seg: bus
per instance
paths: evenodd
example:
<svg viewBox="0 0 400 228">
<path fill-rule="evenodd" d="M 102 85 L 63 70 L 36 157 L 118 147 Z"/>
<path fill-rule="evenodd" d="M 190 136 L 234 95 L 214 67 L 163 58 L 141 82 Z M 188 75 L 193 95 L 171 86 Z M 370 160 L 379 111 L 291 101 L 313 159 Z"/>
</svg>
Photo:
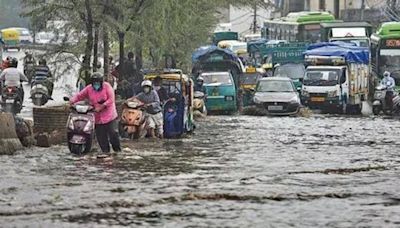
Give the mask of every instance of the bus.
<svg viewBox="0 0 400 228">
<path fill-rule="evenodd" d="M 290 13 L 285 17 L 265 21 L 262 34 L 263 34 L 263 38 L 270 40 L 286 40 L 290 42 L 316 42 L 320 41 L 320 35 L 321 27 L 320 23 L 325 22 L 338 22 L 333 15 L 327 12 L 318 12 L 303 11 L 301 12 L 296 12 Z"/>
<path fill-rule="evenodd" d="M 400 68 L 400 22 L 387 22 L 382 24 L 379 28 L 376 33 L 372 34 L 371 39 L 371 63 L 373 76 L 377 78 L 382 78 L 383 73 L 386 71 L 392 72 L 395 79 L 397 86 L 400 82 L 400 76 L 399 72 Z"/>
<path fill-rule="evenodd" d="M 321 23 L 321 41 L 325 42 L 329 42 L 340 41 L 354 44 L 361 47 L 369 47 L 370 43 L 369 39 L 372 34 L 372 25 L 366 22 L 337 22 L 339 23 L 332 22 L 327 23 Z"/>
</svg>

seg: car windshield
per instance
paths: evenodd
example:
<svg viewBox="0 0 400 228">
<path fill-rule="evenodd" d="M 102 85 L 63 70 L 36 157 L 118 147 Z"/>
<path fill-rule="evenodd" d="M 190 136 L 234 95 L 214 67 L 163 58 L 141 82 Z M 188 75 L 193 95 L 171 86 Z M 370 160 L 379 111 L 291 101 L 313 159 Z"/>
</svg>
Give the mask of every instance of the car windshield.
<svg viewBox="0 0 400 228">
<path fill-rule="evenodd" d="M 232 82 L 231 77 L 229 73 L 218 73 L 214 74 L 204 74 L 200 76 L 203 77 L 204 81 L 204 84 L 220 83 L 223 84 L 232 84 Z"/>
<path fill-rule="evenodd" d="M 246 73 L 240 78 L 241 84 L 250 85 L 254 85 L 256 84 L 258 80 L 261 76 L 259 73 Z"/>
<path fill-rule="evenodd" d="M 257 92 L 295 92 L 293 85 L 290 81 L 284 80 L 263 80 L 265 81 L 260 81 L 257 86 Z"/>
<path fill-rule="evenodd" d="M 303 83 L 306 86 L 333 86 L 338 84 L 339 83 L 339 79 L 341 75 L 341 70 L 339 69 L 313 69 L 307 71 L 304 78 Z"/>
<path fill-rule="evenodd" d="M 287 77 L 291 78 L 292 79 L 300 79 L 304 77 L 305 69 L 304 65 L 302 64 L 286 64 L 276 68 L 274 72 L 274 76 Z"/>
</svg>

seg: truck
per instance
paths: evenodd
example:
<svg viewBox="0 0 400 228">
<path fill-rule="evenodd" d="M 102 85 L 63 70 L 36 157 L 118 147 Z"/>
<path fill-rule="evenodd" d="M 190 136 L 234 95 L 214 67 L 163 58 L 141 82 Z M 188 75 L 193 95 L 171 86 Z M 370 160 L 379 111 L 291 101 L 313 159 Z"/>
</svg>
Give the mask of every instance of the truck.
<svg viewBox="0 0 400 228">
<path fill-rule="evenodd" d="M 239 40 L 239 34 L 237 32 L 229 31 L 226 31 L 222 32 L 217 32 L 213 33 L 212 39 L 212 43 L 217 46 L 220 41 L 229 40 Z"/>
<path fill-rule="evenodd" d="M 321 23 L 321 42 L 328 42 L 339 41 L 353 43 L 358 46 L 365 47 L 369 47 L 370 43 L 370 39 L 369 38 L 372 34 L 372 25 L 366 22 L 332 22 L 328 23 Z"/>
<path fill-rule="evenodd" d="M 368 48 L 347 45 L 343 44 L 323 43 L 310 46 L 304 54 L 305 58 L 306 70 L 303 82 L 301 97 L 303 104 L 311 108 L 320 109 L 327 112 L 336 112 L 350 114 L 357 114 L 361 113 L 363 101 L 368 101 L 370 72 L 369 63 L 369 52 Z"/>
<path fill-rule="evenodd" d="M 305 73 L 304 58 L 303 52 L 307 49 L 308 43 L 300 42 L 296 43 L 292 43 L 280 45 L 280 46 L 273 49 L 271 62 L 274 68 L 273 72 L 273 76 L 287 77 L 293 80 L 292 81 L 299 92 L 302 88 L 302 81 Z"/>
</svg>

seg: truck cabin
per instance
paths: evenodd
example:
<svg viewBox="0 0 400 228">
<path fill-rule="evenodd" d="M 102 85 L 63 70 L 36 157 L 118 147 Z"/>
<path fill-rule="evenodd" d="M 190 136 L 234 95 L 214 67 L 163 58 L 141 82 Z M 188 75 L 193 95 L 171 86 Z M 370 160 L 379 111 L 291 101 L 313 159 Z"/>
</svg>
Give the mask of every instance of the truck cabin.
<svg viewBox="0 0 400 228">
<path fill-rule="evenodd" d="M 344 84 L 347 80 L 347 74 L 346 70 L 347 68 L 345 64 L 345 59 L 341 57 L 332 58 L 328 57 L 317 57 L 319 58 L 311 57 L 306 57 L 306 62 L 308 65 L 304 76 L 303 83 L 304 86 L 334 86 Z"/>
<path fill-rule="evenodd" d="M 332 22 L 334 23 L 321 23 L 321 40 L 325 42 L 329 42 L 340 41 L 348 43 L 353 43 L 360 47 L 370 47 L 370 41 L 369 37 L 371 36 L 372 32 L 372 25 L 368 23 L 364 22 L 342 22 L 338 23 Z"/>
</svg>

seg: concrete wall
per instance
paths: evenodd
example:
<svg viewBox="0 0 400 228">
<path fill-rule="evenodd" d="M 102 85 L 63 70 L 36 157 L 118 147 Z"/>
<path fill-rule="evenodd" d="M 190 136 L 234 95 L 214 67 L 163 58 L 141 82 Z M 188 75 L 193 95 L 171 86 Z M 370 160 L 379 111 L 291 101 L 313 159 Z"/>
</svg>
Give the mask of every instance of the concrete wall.
<svg viewBox="0 0 400 228">
<path fill-rule="evenodd" d="M 22 149 L 23 148 L 21 143 L 16 133 L 14 118 L 13 118 L 12 114 L 6 113 L 0 113 L 0 154 L 12 154 L 18 150 Z"/>
</svg>

